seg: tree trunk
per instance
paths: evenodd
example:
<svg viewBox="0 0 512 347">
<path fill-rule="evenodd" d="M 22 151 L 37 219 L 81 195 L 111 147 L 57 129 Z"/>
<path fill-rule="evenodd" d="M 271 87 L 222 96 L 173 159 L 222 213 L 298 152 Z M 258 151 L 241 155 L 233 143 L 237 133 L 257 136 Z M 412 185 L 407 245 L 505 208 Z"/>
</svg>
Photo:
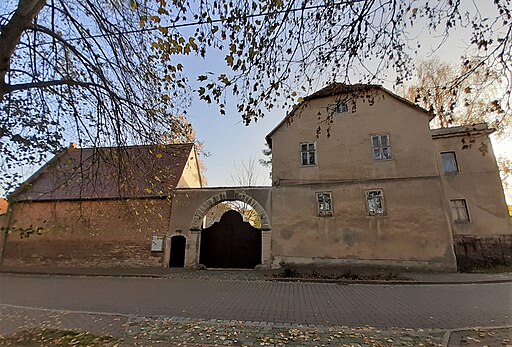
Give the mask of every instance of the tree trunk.
<svg viewBox="0 0 512 347">
<path fill-rule="evenodd" d="M 1 27 L 0 38 L 0 102 L 6 94 L 11 92 L 6 80 L 8 70 L 9 72 L 10 66 L 11 58 L 20 40 L 22 34 L 31 26 L 34 19 L 45 5 L 45 0 L 19 0 L 16 11 L 15 12 L 7 24 Z"/>
</svg>

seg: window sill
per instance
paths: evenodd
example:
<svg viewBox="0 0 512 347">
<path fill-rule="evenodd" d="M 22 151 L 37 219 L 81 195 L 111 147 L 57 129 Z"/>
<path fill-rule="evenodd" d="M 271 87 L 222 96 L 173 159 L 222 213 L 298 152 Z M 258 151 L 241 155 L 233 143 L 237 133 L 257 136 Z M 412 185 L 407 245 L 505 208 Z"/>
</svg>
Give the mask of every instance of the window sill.
<svg viewBox="0 0 512 347">
<path fill-rule="evenodd" d="M 326 213 L 322 214 L 319 214 L 316 216 L 321 217 L 333 217 L 333 213 Z"/>
<path fill-rule="evenodd" d="M 316 167 L 319 165 L 315 164 L 310 164 L 306 165 L 302 165 L 300 166 L 301 168 L 304 167 Z"/>
</svg>

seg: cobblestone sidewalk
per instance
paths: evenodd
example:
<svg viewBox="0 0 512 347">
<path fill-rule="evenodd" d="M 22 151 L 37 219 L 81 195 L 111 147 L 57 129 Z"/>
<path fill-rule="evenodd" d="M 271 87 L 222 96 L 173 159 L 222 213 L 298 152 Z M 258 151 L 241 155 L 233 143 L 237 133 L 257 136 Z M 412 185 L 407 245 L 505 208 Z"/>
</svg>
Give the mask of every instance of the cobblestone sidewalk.
<svg viewBox="0 0 512 347">
<path fill-rule="evenodd" d="M 350 346 L 359 347 L 382 346 L 511 346 L 512 328 L 470 329 L 451 331 L 446 330 L 400 329 L 379 330 L 368 326 L 358 328 L 287 324 L 267 322 L 245 321 L 206 320 L 178 317 L 141 317 L 137 316 L 25 308 L 6 305 L 0 305 L 0 335 L 6 335 L 24 330 L 38 328 L 52 328 L 66 330 L 86 331 L 98 335 L 109 335 L 122 339 L 122 346 L 152 346 L 156 345 L 167 346 Z"/>
</svg>

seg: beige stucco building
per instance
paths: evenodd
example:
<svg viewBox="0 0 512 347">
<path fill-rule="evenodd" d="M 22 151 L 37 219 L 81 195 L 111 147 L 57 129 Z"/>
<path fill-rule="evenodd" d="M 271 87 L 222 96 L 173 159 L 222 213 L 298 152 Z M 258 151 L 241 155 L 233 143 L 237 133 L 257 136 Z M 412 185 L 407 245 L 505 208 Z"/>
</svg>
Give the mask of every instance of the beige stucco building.
<svg viewBox="0 0 512 347">
<path fill-rule="evenodd" d="M 153 151 L 140 173 L 125 178 L 126 191 L 112 191 L 106 188 L 82 189 L 85 183 L 113 172 L 102 170 L 84 180 L 77 180 L 72 194 L 54 193 L 56 173 L 46 167 L 10 198 L 9 230 L 4 239 L 3 264 L 33 265 L 42 263 L 63 266 L 179 266 L 194 267 L 202 264 L 208 267 L 277 267 L 284 263 L 313 268 L 379 267 L 454 271 L 460 263 L 485 254 L 500 253 L 505 261 L 512 260 L 512 234 L 503 192 L 489 136 L 493 132 L 485 124 L 432 130 L 428 126 L 432 116 L 421 108 L 379 86 L 333 84 L 305 98 L 266 138 L 272 149 L 272 187 L 203 187 L 193 146 L 186 145 L 182 159 L 163 161 Z M 211 208 L 222 202 L 237 200 L 246 203 L 257 211 L 261 220 L 261 229 L 255 229 L 230 212 L 210 227 L 203 227 L 203 220 Z M 177 161 L 180 166 L 164 179 L 154 180 L 155 168 L 163 170 Z M 35 229 L 40 226 L 43 234 L 21 239 L 13 230 Z M 67 162 L 59 157 L 57 163 Z"/>
<path fill-rule="evenodd" d="M 453 270 L 456 266 L 453 243 L 454 237 L 461 234 L 482 235 L 510 235 L 510 221 L 496 164 L 488 136 L 492 131 L 482 124 L 476 126 L 429 130 L 430 113 L 378 86 L 347 86 L 334 84 L 308 97 L 266 137 L 272 147 L 272 218 L 273 222 L 272 255 L 274 262 L 315 263 L 321 265 L 365 264 Z"/>
</svg>

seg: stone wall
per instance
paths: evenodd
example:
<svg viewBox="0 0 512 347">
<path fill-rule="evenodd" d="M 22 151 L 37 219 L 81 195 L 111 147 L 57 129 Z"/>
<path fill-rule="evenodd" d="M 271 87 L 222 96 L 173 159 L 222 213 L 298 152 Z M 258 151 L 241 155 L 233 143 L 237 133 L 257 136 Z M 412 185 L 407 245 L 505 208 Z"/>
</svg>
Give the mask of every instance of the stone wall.
<svg viewBox="0 0 512 347">
<path fill-rule="evenodd" d="M 76 266 L 91 267 L 100 266 L 104 267 L 119 266 L 141 267 L 146 266 L 163 266 L 163 252 L 151 252 L 151 239 L 153 235 L 166 235 L 170 220 L 170 201 L 164 199 L 160 200 L 140 199 L 132 200 L 75 201 L 49 202 L 26 202 L 14 204 L 3 256 L 3 264 L 7 266 L 52 266 L 71 267 Z"/>
<path fill-rule="evenodd" d="M 457 260 L 458 269 L 462 272 L 476 268 L 487 267 L 498 265 L 512 265 L 512 235 L 454 235 L 454 247 Z"/>
</svg>

